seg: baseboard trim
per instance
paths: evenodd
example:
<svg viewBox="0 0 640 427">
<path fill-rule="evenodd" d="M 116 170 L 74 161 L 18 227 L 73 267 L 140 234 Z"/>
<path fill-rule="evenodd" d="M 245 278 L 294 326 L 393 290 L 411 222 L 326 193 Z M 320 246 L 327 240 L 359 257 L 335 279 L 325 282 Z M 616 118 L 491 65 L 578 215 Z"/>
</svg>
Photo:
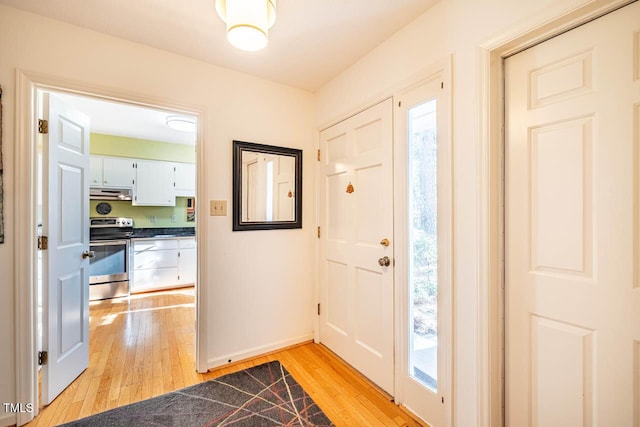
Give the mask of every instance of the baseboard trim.
<svg viewBox="0 0 640 427">
<path fill-rule="evenodd" d="M 270 353 L 291 347 L 312 342 L 315 334 L 311 332 L 302 336 L 281 341 L 254 348 L 241 352 L 229 354 L 214 358 L 208 360 L 208 369 L 212 370 L 223 366 L 227 366 L 253 358 L 260 356 L 264 356 Z"/>
<path fill-rule="evenodd" d="M 0 426 L 4 427 L 13 426 L 17 424 L 17 420 L 16 415 L 15 413 L 3 413 L 5 414 L 0 414 Z"/>
</svg>

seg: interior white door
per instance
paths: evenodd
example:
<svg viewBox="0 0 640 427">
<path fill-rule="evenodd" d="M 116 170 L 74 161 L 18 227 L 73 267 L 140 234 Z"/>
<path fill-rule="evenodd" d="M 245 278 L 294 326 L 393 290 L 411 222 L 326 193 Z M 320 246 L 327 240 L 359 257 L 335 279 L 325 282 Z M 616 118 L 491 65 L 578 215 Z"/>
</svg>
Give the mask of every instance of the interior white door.
<svg viewBox="0 0 640 427">
<path fill-rule="evenodd" d="M 320 340 L 337 354 L 383 389 L 392 394 L 394 385 L 393 322 L 393 241 L 392 101 L 389 99 L 325 130 L 320 133 L 321 155 L 320 178 L 321 221 L 320 312 Z M 380 242 L 387 238 L 387 247 Z"/>
<path fill-rule="evenodd" d="M 640 156 L 640 3 L 636 3 L 506 59 L 506 259 L 506 426 L 640 426 L 640 196 L 639 170 Z"/>
<path fill-rule="evenodd" d="M 48 120 L 49 132 L 43 136 L 43 234 L 48 236 L 48 250 L 43 251 L 44 268 L 43 305 L 46 311 L 43 328 L 43 349 L 48 352 L 48 361 L 42 368 L 42 404 L 48 404 L 89 366 L 89 260 L 83 253 L 89 249 L 89 117 L 72 109 L 55 96 L 44 93 L 42 99 L 43 117 Z"/>
</svg>

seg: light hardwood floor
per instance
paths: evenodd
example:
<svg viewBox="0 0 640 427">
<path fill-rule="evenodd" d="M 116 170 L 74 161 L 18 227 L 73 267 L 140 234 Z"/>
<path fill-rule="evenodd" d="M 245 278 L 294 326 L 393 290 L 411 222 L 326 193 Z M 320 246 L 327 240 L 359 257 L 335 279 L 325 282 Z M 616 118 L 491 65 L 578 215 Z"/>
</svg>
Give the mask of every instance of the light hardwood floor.
<svg viewBox="0 0 640 427">
<path fill-rule="evenodd" d="M 274 360 L 279 360 L 337 426 L 420 426 L 409 414 L 397 406 L 367 380 L 322 345 L 307 343 L 213 370 L 205 374 L 198 374 L 194 368 L 194 297 L 193 288 L 137 295 L 126 298 L 93 302 L 90 309 L 90 367 L 48 406 L 43 408 L 38 416 L 29 426 L 53 426 L 119 406 L 155 396 L 229 373 Z"/>
</svg>

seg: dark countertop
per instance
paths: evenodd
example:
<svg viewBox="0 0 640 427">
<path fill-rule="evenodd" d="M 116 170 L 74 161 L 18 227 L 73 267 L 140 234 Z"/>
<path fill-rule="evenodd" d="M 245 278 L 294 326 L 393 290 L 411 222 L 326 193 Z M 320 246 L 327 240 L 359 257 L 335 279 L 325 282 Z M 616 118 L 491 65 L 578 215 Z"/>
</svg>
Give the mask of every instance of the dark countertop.
<svg viewBox="0 0 640 427">
<path fill-rule="evenodd" d="M 162 237 L 166 238 L 173 237 L 182 237 L 195 236 L 195 227 L 169 227 L 165 228 L 134 228 L 132 238 L 149 238 Z"/>
</svg>

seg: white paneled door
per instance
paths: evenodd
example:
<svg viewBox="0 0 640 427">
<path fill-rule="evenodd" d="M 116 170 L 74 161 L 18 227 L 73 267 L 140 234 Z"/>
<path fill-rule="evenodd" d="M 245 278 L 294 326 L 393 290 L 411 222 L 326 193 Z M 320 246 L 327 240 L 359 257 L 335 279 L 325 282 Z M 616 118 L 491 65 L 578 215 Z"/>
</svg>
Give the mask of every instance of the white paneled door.
<svg viewBox="0 0 640 427">
<path fill-rule="evenodd" d="M 321 242 L 320 267 L 320 340 L 332 350 L 383 389 L 392 394 L 394 385 L 393 328 L 393 210 L 392 101 L 389 99 L 321 132 L 320 203 Z"/>
<path fill-rule="evenodd" d="M 48 120 L 48 134 L 43 134 L 43 234 L 48 237 L 48 249 L 43 251 L 44 270 L 43 283 L 43 304 L 45 311 L 43 329 L 43 350 L 48 351 L 48 360 L 42 371 L 42 403 L 47 405 L 81 373 L 88 367 L 89 357 L 89 168 L 89 118 L 83 114 L 71 109 L 53 95 L 43 94 L 42 101 L 43 117 Z"/>
<path fill-rule="evenodd" d="M 506 426 L 640 426 L 640 415 L 640 149 L 640 3 L 636 3 L 506 59 L 506 322 Z"/>
</svg>

